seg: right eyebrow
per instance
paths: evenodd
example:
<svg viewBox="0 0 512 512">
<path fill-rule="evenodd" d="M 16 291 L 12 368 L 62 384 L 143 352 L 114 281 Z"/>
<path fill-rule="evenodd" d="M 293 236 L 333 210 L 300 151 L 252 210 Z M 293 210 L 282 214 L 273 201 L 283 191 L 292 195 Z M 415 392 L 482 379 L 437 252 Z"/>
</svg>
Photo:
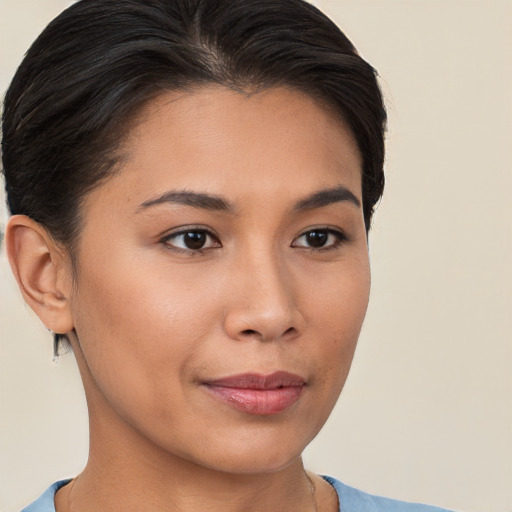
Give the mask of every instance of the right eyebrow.
<svg viewBox="0 0 512 512">
<path fill-rule="evenodd" d="M 226 200 L 219 196 L 202 193 L 183 191 L 169 191 L 157 197 L 146 200 L 138 207 L 137 212 L 139 212 L 156 205 L 164 204 L 168 203 L 181 204 L 197 208 L 215 211 L 232 212 L 234 207 Z"/>
</svg>

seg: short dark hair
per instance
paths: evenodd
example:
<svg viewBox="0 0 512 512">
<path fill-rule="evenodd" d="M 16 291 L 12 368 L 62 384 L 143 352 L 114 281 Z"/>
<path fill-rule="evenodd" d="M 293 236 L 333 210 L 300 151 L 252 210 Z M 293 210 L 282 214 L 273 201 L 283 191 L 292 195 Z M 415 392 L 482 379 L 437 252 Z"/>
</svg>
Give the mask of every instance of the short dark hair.
<svg viewBox="0 0 512 512">
<path fill-rule="evenodd" d="M 347 37 L 319 10 L 302 0 L 81 0 L 67 9 L 49 25 L 32 45 L 13 79 L 4 100 L 2 155 L 8 203 L 11 214 L 26 214 L 41 224 L 71 252 L 80 232 L 80 204 L 85 195 L 115 172 L 120 144 L 130 127 L 130 120 L 136 111 L 158 95 L 170 90 L 186 90 L 198 85 L 219 84 L 239 91 L 256 90 L 282 85 L 297 88 L 336 110 L 350 127 L 363 158 L 362 189 L 364 218 L 368 230 L 375 205 L 382 194 L 384 183 L 383 167 L 386 114 L 374 69 L 360 57 Z"/>
</svg>

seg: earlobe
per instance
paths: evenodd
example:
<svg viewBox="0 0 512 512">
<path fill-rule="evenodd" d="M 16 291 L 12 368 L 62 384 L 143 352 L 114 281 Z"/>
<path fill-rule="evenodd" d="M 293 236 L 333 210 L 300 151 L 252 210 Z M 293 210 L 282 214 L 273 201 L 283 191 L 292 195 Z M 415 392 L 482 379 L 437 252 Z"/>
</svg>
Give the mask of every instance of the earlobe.
<svg viewBox="0 0 512 512">
<path fill-rule="evenodd" d="M 65 279 L 61 276 L 70 276 L 69 264 L 63 250 L 55 244 L 54 240 L 42 226 L 27 216 L 21 215 L 14 215 L 8 221 L 5 235 L 7 254 L 13 272 L 25 300 L 47 328 L 57 333 L 67 333 L 73 329 L 73 324 L 69 301 L 69 297 L 71 289 L 71 278 Z"/>
</svg>

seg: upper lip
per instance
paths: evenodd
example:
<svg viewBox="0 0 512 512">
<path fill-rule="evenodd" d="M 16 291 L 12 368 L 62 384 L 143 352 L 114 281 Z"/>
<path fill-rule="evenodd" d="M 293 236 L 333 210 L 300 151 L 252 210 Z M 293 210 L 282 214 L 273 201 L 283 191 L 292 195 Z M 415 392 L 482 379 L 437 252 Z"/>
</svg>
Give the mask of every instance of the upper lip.
<svg viewBox="0 0 512 512">
<path fill-rule="evenodd" d="M 205 384 L 209 386 L 227 387 L 231 388 L 264 390 L 284 388 L 285 387 L 301 387 L 305 385 L 305 379 L 295 374 L 284 371 L 279 371 L 266 375 L 255 373 L 247 373 L 224 377 L 217 379 L 206 381 Z"/>
</svg>

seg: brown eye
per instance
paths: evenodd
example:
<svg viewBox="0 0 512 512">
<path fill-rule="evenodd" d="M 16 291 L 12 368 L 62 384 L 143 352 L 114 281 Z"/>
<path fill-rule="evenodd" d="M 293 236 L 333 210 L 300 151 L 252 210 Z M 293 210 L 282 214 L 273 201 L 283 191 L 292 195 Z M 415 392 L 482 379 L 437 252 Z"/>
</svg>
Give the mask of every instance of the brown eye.
<svg viewBox="0 0 512 512">
<path fill-rule="evenodd" d="M 335 248 L 347 240 L 347 239 L 343 232 L 327 228 L 319 228 L 317 229 L 310 229 L 295 239 L 292 244 L 292 247 L 309 248 L 309 249 L 318 250 Z"/>
<path fill-rule="evenodd" d="M 322 247 L 326 244 L 328 240 L 329 234 L 326 230 L 314 230 L 316 231 L 311 231 L 304 235 L 305 241 L 310 247 L 316 247 L 314 248 Z"/>
<path fill-rule="evenodd" d="M 189 249 L 198 250 L 203 248 L 207 241 L 207 235 L 205 232 L 195 231 L 190 231 L 182 235 L 184 245 Z"/>
<path fill-rule="evenodd" d="M 161 241 L 172 249 L 185 252 L 188 251 L 192 252 L 221 246 L 220 240 L 207 230 L 203 229 L 189 229 L 168 235 Z"/>
</svg>

